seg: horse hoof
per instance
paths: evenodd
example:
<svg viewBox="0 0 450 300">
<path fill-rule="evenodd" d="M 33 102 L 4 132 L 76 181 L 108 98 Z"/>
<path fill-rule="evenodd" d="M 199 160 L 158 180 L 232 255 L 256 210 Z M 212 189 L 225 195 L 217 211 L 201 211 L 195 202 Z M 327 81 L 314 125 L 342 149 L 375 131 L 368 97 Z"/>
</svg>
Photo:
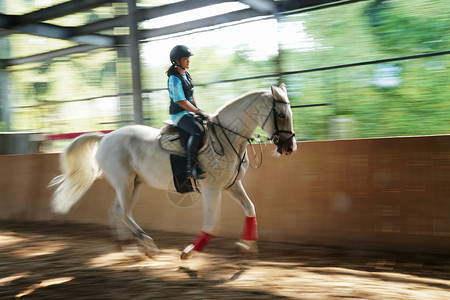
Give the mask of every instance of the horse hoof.
<svg viewBox="0 0 450 300">
<path fill-rule="evenodd" d="M 185 260 L 190 259 L 193 255 L 195 251 L 194 250 L 194 245 L 192 244 L 190 244 L 183 250 L 180 256 L 181 260 Z"/>
<path fill-rule="evenodd" d="M 152 238 L 147 235 L 143 235 L 141 239 L 140 240 L 140 247 L 143 253 L 147 256 L 151 258 L 155 255 L 161 252 L 154 242 Z"/>
<path fill-rule="evenodd" d="M 127 240 L 122 240 L 117 242 L 118 249 L 127 255 L 127 256 L 132 257 L 140 256 L 139 248 L 135 242 L 135 240 L 129 239 Z"/>
<path fill-rule="evenodd" d="M 256 241 L 253 241 L 240 239 L 239 241 L 235 243 L 235 244 L 243 254 L 250 255 L 255 255 L 258 253 L 258 249 Z"/>
</svg>

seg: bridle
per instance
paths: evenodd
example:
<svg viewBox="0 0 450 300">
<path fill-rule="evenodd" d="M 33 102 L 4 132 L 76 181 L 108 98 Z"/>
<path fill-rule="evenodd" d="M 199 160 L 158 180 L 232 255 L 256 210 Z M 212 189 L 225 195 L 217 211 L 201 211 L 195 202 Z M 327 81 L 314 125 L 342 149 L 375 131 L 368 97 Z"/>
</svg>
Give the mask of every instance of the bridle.
<svg viewBox="0 0 450 300">
<path fill-rule="evenodd" d="M 281 114 L 277 115 L 276 108 L 276 103 L 287 104 L 285 105 L 290 105 L 290 103 L 278 100 L 272 97 L 272 107 L 264 121 L 261 127 L 264 128 L 271 115 L 273 116 L 274 124 L 274 132 L 271 137 L 268 137 L 268 140 L 272 141 L 275 145 L 279 146 L 283 146 L 286 142 L 295 137 L 295 132 L 286 130 L 280 130 L 277 120 L 286 118 Z M 233 134 L 246 139 L 250 143 L 256 139 L 254 138 L 245 136 L 237 132 L 227 128 L 223 126 L 217 115 L 217 123 L 211 122 L 210 123 L 219 127 L 223 130 L 227 131 Z M 282 140 L 280 136 L 281 133 L 286 133 L 291 135 L 286 139 Z"/>
<path fill-rule="evenodd" d="M 274 132 L 270 138 L 268 139 L 273 141 L 273 143 L 279 147 L 283 147 L 285 143 L 292 139 L 294 136 L 295 138 L 295 132 L 287 130 L 281 130 L 279 129 L 278 120 L 281 119 L 285 119 L 285 117 L 282 113 L 277 115 L 276 108 L 276 103 L 279 103 L 289 105 L 289 103 L 283 101 L 277 100 L 273 97 L 272 106 L 272 107 L 267 117 L 262 126 L 263 129 L 268 120 L 271 114 L 272 114 L 274 122 Z M 290 135 L 287 139 L 281 139 L 280 134 L 282 134 L 283 133 L 291 134 Z"/>
<path fill-rule="evenodd" d="M 277 100 L 273 96 L 272 101 L 272 107 L 264 121 L 261 127 L 263 128 L 272 114 L 274 121 L 274 132 L 271 137 L 267 138 L 270 140 L 281 149 L 283 145 L 295 136 L 295 132 L 286 130 L 280 130 L 277 120 L 286 118 L 280 114 L 277 115 L 276 108 L 276 103 L 280 103 L 290 105 L 288 102 Z M 217 126 L 221 129 L 227 141 L 237 156 L 240 162 L 238 168 L 237 173 L 234 179 L 230 185 L 226 189 L 234 185 L 240 173 L 241 167 L 245 160 L 246 155 L 246 151 L 242 157 L 241 157 L 239 153 L 225 132 L 226 131 L 238 136 L 247 140 L 250 145 L 255 138 L 245 136 L 239 133 L 229 129 L 223 126 L 217 115 L 216 119 L 217 123 L 208 121 L 210 124 Z M 283 132 L 284 133 L 290 134 L 289 138 L 282 140 L 280 136 Z M 222 156 L 223 154 L 214 149 L 213 145 L 214 152 Z M 258 168 L 262 163 L 262 156 L 261 157 L 260 164 L 255 168 Z M 212 130 L 217 137 L 213 126 Z M 221 145 L 223 152 L 223 147 L 219 140 L 219 144 Z M 257 138 L 259 141 L 259 136 Z"/>
</svg>

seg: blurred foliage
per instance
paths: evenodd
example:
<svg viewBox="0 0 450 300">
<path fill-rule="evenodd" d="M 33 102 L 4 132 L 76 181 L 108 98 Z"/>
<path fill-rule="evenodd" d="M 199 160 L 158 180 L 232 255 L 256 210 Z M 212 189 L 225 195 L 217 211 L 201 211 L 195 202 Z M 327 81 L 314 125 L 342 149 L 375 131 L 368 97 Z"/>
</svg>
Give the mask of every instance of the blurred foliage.
<svg viewBox="0 0 450 300">
<path fill-rule="evenodd" d="M 11 118 L 13 130 L 29 130 L 65 132 L 84 131 L 103 129 L 99 127 L 99 123 L 109 121 L 117 116 L 113 115 L 102 117 L 103 113 L 95 108 L 95 100 L 90 103 L 85 101 L 55 105 L 47 105 L 45 104 L 80 99 L 97 97 L 118 93 L 117 88 L 115 66 L 116 54 L 112 51 L 108 51 L 69 59 L 62 59 L 44 64 L 36 68 L 10 72 L 10 79 L 14 84 L 15 102 L 10 106 L 27 108 L 14 109 Z M 76 108 L 71 110 L 67 107 Z"/>
<path fill-rule="evenodd" d="M 278 17 L 279 41 L 267 40 L 267 44 L 279 43 L 279 53 L 262 59 L 251 55 L 257 50 L 246 44 L 234 45 L 231 40 L 223 47 L 198 45 L 199 33 L 177 39 L 168 39 L 174 44 L 187 43 L 195 53 L 191 60 L 191 73 L 196 84 L 195 96 L 202 109 L 212 112 L 229 100 L 251 90 L 265 88 L 280 81 L 286 83 L 292 105 L 327 103 L 331 105 L 325 106 L 294 109 L 295 130 L 299 139 L 317 140 L 335 138 L 361 138 L 412 135 L 449 134 L 450 128 L 450 91 L 448 84 L 450 73 L 450 55 L 316 72 L 302 73 L 285 76 L 226 82 L 226 80 L 287 71 L 301 70 L 450 49 L 450 2 L 445 0 L 424 0 L 402 1 L 372 0 L 308 12 Z M 24 107 L 13 109 L 12 130 L 36 130 L 67 132 L 113 129 L 126 124 L 117 122 L 132 119 L 132 102 L 129 97 L 111 98 L 52 105 L 42 105 L 52 102 L 98 97 L 129 90 L 130 66 L 123 62 L 114 51 L 104 51 L 56 59 L 39 65 L 27 66 L 11 70 L 10 75 L 15 90 L 13 107 Z M 150 119 L 146 124 L 159 127 L 168 116 L 168 94 L 166 90 L 168 61 L 146 61 L 143 57 L 143 88 L 155 91 L 144 94 L 144 117 Z M 33 37 L 11 35 L 9 39 L 13 56 L 27 55 L 73 45 L 68 42 Z M 52 21 L 56 24 L 82 24 L 109 16 L 110 10 L 97 10 Z M 24 5 L 30 1 L 18 0 L 17 3 Z M 221 28 L 212 33 L 222 35 Z M 240 26 L 235 26 L 238 33 Z"/>
<path fill-rule="evenodd" d="M 399 55 L 409 54 L 412 51 L 421 52 L 447 50 L 450 45 L 448 34 L 450 30 L 450 21 L 449 17 L 450 9 L 450 3 L 447 1 L 435 1 L 431 5 L 430 1 L 422 0 L 418 0 L 412 1 L 411 5 L 397 1 L 375 0 L 370 3 L 366 6 L 365 13 L 372 32 L 377 39 L 377 43 L 381 50 Z"/>
<path fill-rule="evenodd" d="M 365 138 L 370 137 L 439 134 L 448 134 L 450 130 L 450 107 L 448 83 L 450 62 L 450 55 L 444 55 L 414 60 L 407 60 L 383 64 L 356 67 L 288 76 L 284 78 L 291 92 L 290 96 L 292 104 L 329 103 L 333 105 L 317 108 L 299 109 L 295 111 L 295 127 L 300 129 L 305 139 L 323 139 L 348 136 L 333 133 L 330 125 L 336 116 L 345 116 L 352 121 L 348 129 L 351 137 Z M 306 69 L 435 51 L 450 50 L 450 2 L 417 0 L 411 1 L 383 1 L 377 0 L 346 5 L 288 17 L 281 22 L 302 24 L 308 34 L 315 42 L 311 49 L 296 51 L 295 47 L 285 47 L 281 49 L 282 70 Z"/>
</svg>

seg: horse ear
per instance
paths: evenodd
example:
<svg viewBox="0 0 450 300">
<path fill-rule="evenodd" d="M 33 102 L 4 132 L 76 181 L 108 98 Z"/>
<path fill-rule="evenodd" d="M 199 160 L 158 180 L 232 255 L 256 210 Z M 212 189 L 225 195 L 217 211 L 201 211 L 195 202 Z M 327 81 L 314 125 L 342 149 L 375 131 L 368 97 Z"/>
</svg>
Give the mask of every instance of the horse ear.
<svg viewBox="0 0 450 300">
<path fill-rule="evenodd" d="M 271 85 L 271 91 L 273 96 L 277 99 L 283 99 L 286 97 L 287 93 L 286 85 L 283 83 L 281 83 L 278 87 L 276 86 Z"/>
</svg>

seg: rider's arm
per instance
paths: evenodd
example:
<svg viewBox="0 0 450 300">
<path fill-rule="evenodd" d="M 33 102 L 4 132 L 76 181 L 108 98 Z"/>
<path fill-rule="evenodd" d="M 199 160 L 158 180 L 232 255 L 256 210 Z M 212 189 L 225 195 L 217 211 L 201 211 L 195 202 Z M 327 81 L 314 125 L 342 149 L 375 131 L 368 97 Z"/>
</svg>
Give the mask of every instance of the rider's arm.
<svg viewBox="0 0 450 300">
<path fill-rule="evenodd" d="M 196 102 L 194 96 L 192 97 L 193 99 L 192 103 L 196 108 L 200 108 L 199 107 Z"/>
<path fill-rule="evenodd" d="M 184 109 L 188 111 L 195 112 L 193 113 L 198 113 L 199 109 L 192 103 L 187 100 L 181 100 L 177 101 L 178 106 L 179 105 Z"/>
</svg>

